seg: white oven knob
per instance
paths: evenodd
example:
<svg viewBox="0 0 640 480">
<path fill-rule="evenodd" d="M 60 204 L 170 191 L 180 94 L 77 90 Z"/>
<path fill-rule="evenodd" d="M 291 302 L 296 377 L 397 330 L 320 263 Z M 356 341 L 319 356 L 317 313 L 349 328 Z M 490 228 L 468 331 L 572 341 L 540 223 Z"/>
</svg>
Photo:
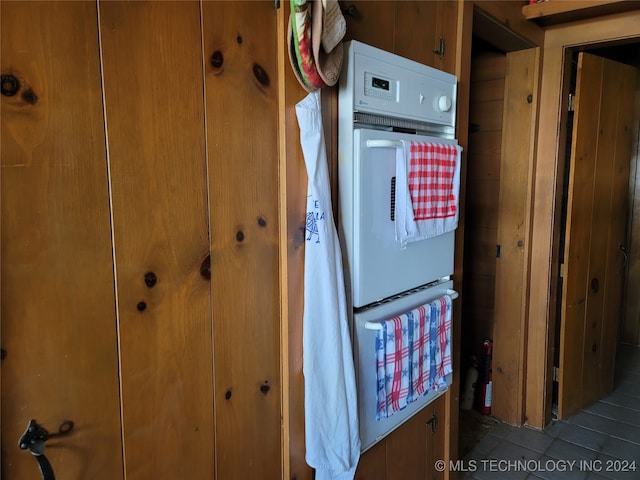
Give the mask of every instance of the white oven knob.
<svg viewBox="0 0 640 480">
<path fill-rule="evenodd" d="M 452 105 L 452 101 L 450 97 L 449 97 L 445 95 L 439 97 L 438 102 L 438 107 L 439 111 L 444 112 L 446 112 L 450 110 Z"/>
</svg>

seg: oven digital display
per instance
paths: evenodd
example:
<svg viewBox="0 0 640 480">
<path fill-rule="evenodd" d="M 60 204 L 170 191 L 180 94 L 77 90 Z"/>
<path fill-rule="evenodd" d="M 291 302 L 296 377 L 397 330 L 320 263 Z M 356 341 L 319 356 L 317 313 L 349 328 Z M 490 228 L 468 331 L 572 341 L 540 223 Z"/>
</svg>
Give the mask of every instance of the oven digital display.
<svg viewBox="0 0 640 480">
<path fill-rule="evenodd" d="M 398 81 L 378 75 L 367 72 L 366 71 L 364 77 L 365 96 L 384 101 L 398 102 L 397 96 L 398 88 Z"/>
<path fill-rule="evenodd" d="M 389 91 L 388 90 L 390 85 L 388 80 L 380 79 L 382 78 L 373 77 L 372 80 L 372 85 L 374 88 L 378 88 Z"/>
</svg>

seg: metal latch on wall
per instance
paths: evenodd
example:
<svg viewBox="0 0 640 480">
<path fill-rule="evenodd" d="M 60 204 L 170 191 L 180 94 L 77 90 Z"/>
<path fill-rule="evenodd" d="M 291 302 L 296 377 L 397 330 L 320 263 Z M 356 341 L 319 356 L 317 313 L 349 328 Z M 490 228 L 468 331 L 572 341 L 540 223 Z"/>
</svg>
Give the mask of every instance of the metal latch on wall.
<svg viewBox="0 0 640 480">
<path fill-rule="evenodd" d="M 426 422 L 427 425 L 431 425 L 432 432 L 434 432 L 435 434 L 437 427 L 437 417 L 434 413 L 431 418 Z"/>
<path fill-rule="evenodd" d="M 439 47 L 437 50 L 433 49 L 433 53 L 439 56 L 440 60 L 444 60 L 445 50 L 445 41 L 443 37 L 441 35 L 439 42 Z"/>
<path fill-rule="evenodd" d="M 74 423 L 71 421 L 66 421 L 61 424 L 57 433 L 51 434 L 33 419 L 29 421 L 27 428 L 19 440 L 18 445 L 21 450 L 27 450 L 33 455 L 37 462 L 43 480 L 55 480 L 55 476 L 51 464 L 44 454 L 46 440 L 51 438 L 69 434 L 74 429 Z"/>
</svg>

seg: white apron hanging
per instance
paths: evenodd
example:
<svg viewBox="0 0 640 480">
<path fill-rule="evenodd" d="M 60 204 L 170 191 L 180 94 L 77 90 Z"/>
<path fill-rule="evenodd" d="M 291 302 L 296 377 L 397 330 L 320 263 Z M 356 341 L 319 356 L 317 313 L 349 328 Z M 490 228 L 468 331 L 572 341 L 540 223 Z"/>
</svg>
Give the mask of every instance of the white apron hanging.
<svg viewBox="0 0 640 480">
<path fill-rule="evenodd" d="M 353 480 L 360 454 L 355 377 L 351 343 L 348 325 L 341 252 L 332 213 L 331 196 L 320 104 L 320 90 L 309 94 L 295 106 L 300 132 L 300 138 L 308 175 L 304 285 L 303 341 L 303 371 L 305 379 L 306 462 L 316 470 L 316 480 Z"/>
</svg>

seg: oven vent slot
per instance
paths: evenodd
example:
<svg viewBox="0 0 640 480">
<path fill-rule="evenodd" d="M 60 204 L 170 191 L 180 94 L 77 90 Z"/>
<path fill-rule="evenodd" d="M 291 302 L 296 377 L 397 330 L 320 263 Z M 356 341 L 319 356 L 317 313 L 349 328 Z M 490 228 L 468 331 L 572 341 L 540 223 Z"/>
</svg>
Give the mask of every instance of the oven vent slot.
<svg viewBox="0 0 640 480">
<path fill-rule="evenodd" d="M 391 179 L 390 192 L 390 219 L 393 223 L 395 220 L 395 210 L 396 188 L 396 178 L 394 175 Z"/>
<path fill-rule="evenodd" d="M 415 293 L 436 287 L 450 281 L 450 276 L 447 276 L 417 287 L 397 294 L 387 298 L 382 299 L 361 307 L 354 308 L 354 313 L 360 313 L 382 305 L 390 303 L 407 296 L 409 296 Z"/>
<path fill-rule="evenodd" d="M 379 115 L 361 112 L 354 112 L 354 124 L 361 124 L 376 127 L 401 129 L 405 131 L 414 131 L 420 134 L 429 135 L 447 138 L 454 138 L 455 130 L 452 126 L 441 125 L 408 119 L 403 119 L 389 116 Z"/>
</svg>

